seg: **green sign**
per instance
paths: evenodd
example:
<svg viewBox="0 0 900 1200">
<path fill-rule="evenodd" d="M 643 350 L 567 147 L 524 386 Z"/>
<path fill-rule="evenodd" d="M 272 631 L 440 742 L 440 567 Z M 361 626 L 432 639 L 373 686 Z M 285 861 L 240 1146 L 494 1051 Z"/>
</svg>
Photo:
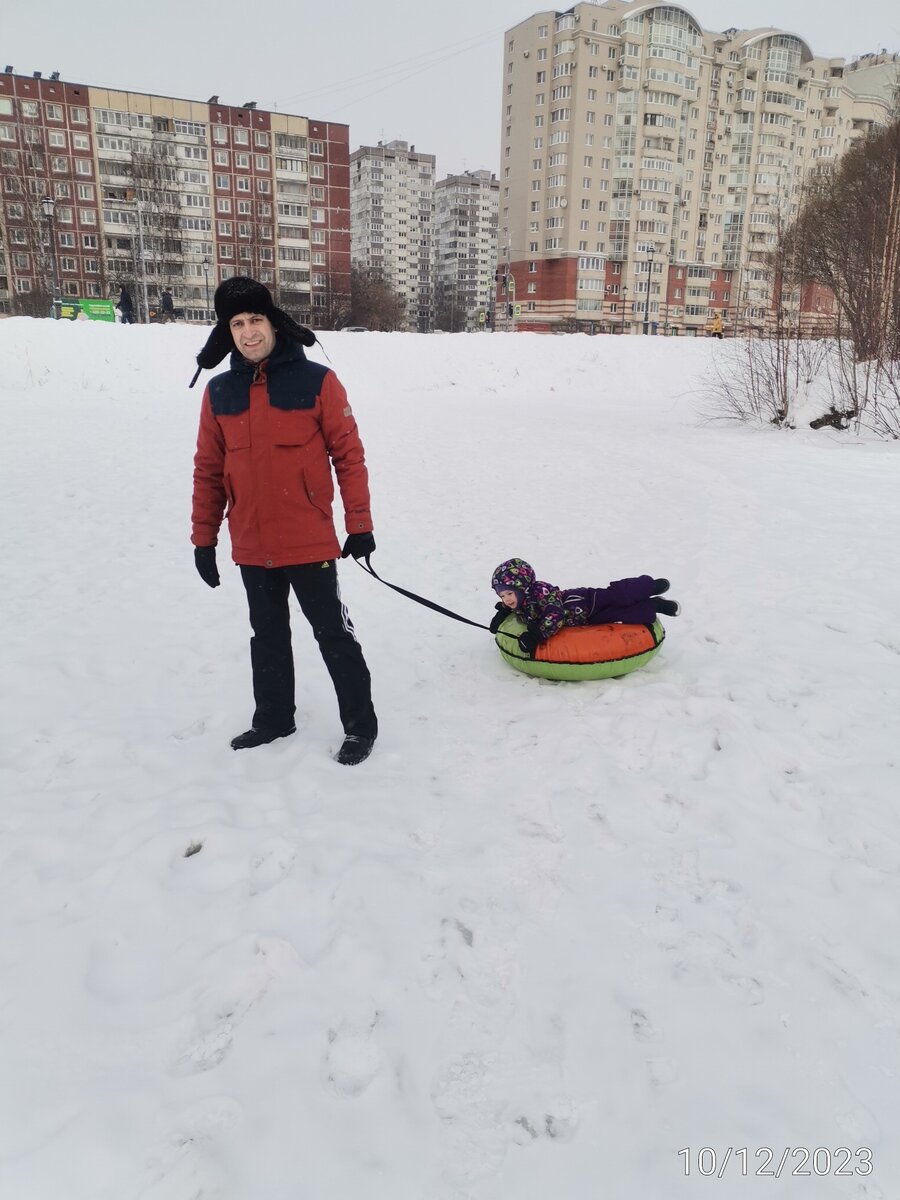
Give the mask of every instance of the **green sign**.
<svg viewBox="0 0 900 1200">
<path fill-rule="evenodd" d="M 517 317 L 521 316 L 521 304 L 516 303 L 514 309 L 514 315 Z"/>
<path fill-rule="evenodd" d="M 91 299 L 79 299 L 78 304 L 82 313 L 90 320 L 115 322 L 115 312 L 113 300 Z"/>
</svg>

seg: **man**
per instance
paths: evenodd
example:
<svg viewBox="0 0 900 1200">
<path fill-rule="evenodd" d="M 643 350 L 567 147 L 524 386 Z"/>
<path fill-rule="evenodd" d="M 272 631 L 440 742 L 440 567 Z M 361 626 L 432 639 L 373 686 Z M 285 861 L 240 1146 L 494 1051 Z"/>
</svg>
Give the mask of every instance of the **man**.
<svg viewBox="0 0 900 1200">
<path fill-rule="evenodd" d="M 122 323 L 127 324 L 131 324 L 135 323 L 134 307 L 130 293 L 125 285 L 121 285 L 120 297 L 116 307 L 120 309 Z"/>
<path fill-rule="evenodd" d="M 174 320 L 174 301 L 170 289 L 167 287 L 162 289 L 161 296 L 161 310 L 160 323 L 167 323 Z"/>
<path fill-rule="evenodd" d="M 275 306 L 266 286 L 241 276 L 222 282 L 213 297 L 217 323 L 197 359 L 198 369 L 214 367 L 231 351 L 230 370 L 213 378 L 204 392 L 194 470 L 192 539 L 198 573 L 211 588 L 219 585 L 215 546 L 226 505 L 233 560 L 238 564 L 247 595 L 253 636 L 250 643 L 255 709 L 251 727 L 230 742 L 235 750 L 263 745 L 295 732 L 294 673 L 288 598 L 292 588 L 312 629 L 334 686 L 345 737 L 335 760 L 353 766 L 369 756 L 378 732 L 369 672 L 339 593 L 336 556 L 366 557 L 375 550 L 364 451 L 344 388 L 330 369 L 307 360 L 301 344 L 312 345 L 316 337 Z M 338 478 L 348 536 L 341 553 L 332 518 L 333 468 Z"/>
</svg>

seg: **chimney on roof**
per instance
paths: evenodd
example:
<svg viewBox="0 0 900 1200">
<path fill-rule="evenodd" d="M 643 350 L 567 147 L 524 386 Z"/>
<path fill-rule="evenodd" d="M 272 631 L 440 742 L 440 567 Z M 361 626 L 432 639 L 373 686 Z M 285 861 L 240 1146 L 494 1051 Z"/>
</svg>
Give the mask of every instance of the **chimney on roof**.
<svg viewBox="0 0 900 1200">
<path fill-rule="evenodd" d="M 14 68 L 13 65 L 6 65 L 5 68 L 5 73 L 10 74 L 14 72 Z"/>
<path fill-rule="evenodd" d="M 211 104 L 219 104 L 219 95 L 211 95 L 206 103 Z"/>
<path fill-rule="evenodd" d="M 34 71 L 33 74 L 33 78 L 36 79 L 40 79 L 42 74 L 40 71 Z"/>
<path fill-rule="evenodd" d="M 51 73 L 50 78 L 53 81 L 58 81 L 60 77 L 60 71 L 55 71 Z"/>
<path fill-rule="evenodd" d="M 246 109 L 252 110 L 256 109 L 257 103 L 256 101 L 249 101 L 251 102 L 246 102 L 241 106 Z"/>
</svg>

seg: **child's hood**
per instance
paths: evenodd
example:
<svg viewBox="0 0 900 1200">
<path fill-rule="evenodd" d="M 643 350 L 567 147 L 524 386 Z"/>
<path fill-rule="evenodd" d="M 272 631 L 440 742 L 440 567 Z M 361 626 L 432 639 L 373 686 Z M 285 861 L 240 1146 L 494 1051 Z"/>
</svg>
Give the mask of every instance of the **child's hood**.
<svg viewBox="0 0 900 1200">
<path fill-rule="evenodd" d="M 512 558 L 500 564 L 493 573 L 492 580 L 492 589 L 498 593 L 504 590 L 509 590 L 519 593 L 524 597 L 528 595 L 535 582 L 535 573 L 531 565 L 521 558 Z"/>
</svg>

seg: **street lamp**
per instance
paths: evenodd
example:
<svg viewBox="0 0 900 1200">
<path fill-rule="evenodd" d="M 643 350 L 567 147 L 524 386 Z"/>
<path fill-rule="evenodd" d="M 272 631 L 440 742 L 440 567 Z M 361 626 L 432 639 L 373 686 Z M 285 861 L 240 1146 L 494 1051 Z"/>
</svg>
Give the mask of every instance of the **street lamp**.
<svg viewBox="0 0 900 1200">
<path fill-rule="evenodd" d="M 648 275 L 643 327 L 643 335 L 647 336 L 649 332 L 649 309 L 653 263 L 655 250 L 655 246 L 651 245 L 648 251 L 648 256 L 647 271 Z"/>
<path fill-rule="evenodd" d="M 206 311 L 207 319 L 208 321 L 210 317 L 210 303 L 209 280 L 209 275 L 210 261 L 208 257 L 204 257 L 202 264 L 205 276 Z"/>
<path fill-rule="evenodd" d="M 623 286 L 621 290 L 623 299 L 622 308 L 621 331 L 623 335 L 625 331 L 625 320 L 627 304 L 627 298 L 628 288 Z"/>
<path fill-rule="evenodd" d="M 57 260 L 55 245 L 54 220 L 55 201 L 50 195 L 44 195 L 40 202 L 48 224 L 48 235 L 52 277 L 53 299 L 53 315 L 55 319 L 59 319 L 61 315 L 61 299 Z"/>
</svg>

